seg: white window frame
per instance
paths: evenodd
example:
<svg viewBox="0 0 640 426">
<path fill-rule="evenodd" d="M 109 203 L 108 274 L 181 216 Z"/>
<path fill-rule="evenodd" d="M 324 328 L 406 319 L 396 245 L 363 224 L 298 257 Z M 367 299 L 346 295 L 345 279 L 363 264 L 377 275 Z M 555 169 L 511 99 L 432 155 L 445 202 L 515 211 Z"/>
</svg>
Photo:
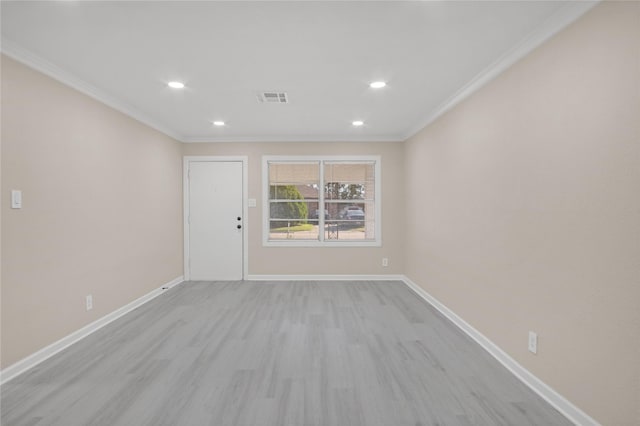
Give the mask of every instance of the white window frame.
<svg viewBox="0 0 640 426">
<path fill-rule="evenodd" d="M 263 245 L 269 247 L 380 247 L 382 243 L 382 199 L 381 195 L 382 191 L 381 156 L 377 155 L 343 156 L 325 156 L 321 155 L 311 156 L 301 156 L 280 155 L 276 156 L 262 156 L 262 189 Z M 318 203 L 320 212 L 324 211 L 324 161 L 329 162 L 350 162 L 357 163 L 374 162 L 374 180 L 375 184 L 374 201 L 374 227 L 375 239 L 371 240 L 325 240 L 324 232 L 319 232 L 319 240 L 299 240 L 291 239 L 269 240 L 270 220 L 269 195 L 269 162 L 320 162 L 320 183 Z M 324 224 L 324 215 L 322 215 L 322 222 Z"/>
</svg>

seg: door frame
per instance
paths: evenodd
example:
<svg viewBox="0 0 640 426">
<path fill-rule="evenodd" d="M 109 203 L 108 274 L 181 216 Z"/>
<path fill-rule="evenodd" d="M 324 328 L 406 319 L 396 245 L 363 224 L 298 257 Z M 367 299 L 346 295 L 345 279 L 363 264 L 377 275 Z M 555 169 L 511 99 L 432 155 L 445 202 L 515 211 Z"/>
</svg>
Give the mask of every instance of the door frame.
<svg viewBox="0 0 640 426">
<path fill-rule="evenodd" d="M 183 156 L 183 222 L 184 252 L 183 263 L 184 277 L 185 281 L 190 280 L 190 267 L 189 269 L 190 255 L 189 251 L 190 243 L 190 226 L 189 219 L 190 215 L 189 200 L 189 170 L 191 162 L 241 162 L 242 166 L 242 209 L 243 219 L 242 223 L 243 227 L 242 256 L 242 279 L 244 280 L 248 275 L 248 233 L 249 227 L 247 198 L 248 194 L 248 156 Z"/>
</svg>

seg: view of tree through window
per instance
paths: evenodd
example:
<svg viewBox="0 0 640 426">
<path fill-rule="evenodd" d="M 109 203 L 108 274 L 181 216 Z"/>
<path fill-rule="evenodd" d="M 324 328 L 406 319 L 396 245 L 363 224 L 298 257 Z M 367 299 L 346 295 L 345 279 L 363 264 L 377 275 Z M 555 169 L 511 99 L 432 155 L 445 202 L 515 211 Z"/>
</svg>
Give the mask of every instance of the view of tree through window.
<svg viewBox="0 0 640 426">
<path fill-rule="evenodd" d="M 328 199 L 342 199 L 346 200 L 351 199 L 363 199 L 365 189 L 363 184 L 347 184 L 335 182 L 331 182 L 326 184 L 325 189 Z"/>
<path fill-rule="evenodd" d="M 285 240 L 327 242 L 376 242 L 376 160 L 353 160 L 345 161 L 331 160 L 299 161 L 279 159 L 265 162 L 268 181 L 268 238 L 264 241 L 281 241 Z"/>
<path fill-rule="evenodd" d="M 285 201 L 283 202 L 276 202 L 272 203 L 271 208 L 272 226 L 277 227 L 287 226 L 290 222 L 294 225 L 301 225 L 307 223 L 308 213 L 308 209 L 307 204 L 303 201 Z M 275 200 L 304 200 L 304 198 L 295 185 L 275 186 L 270 186 L 270 199 Z"/>
</svg>

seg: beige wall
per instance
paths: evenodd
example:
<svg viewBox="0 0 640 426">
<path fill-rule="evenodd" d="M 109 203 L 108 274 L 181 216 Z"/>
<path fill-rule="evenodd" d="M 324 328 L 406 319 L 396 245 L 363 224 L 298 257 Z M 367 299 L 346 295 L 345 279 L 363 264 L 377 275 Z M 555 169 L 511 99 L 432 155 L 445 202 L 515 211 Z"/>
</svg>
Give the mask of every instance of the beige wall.
<svg viewBox="0 0 640 426">
<path fill-rule="evenodd" d="M 407 193 L 420 195 L 407 197 L 406 218 L 406 273 L 410 278 L 501 347 L 517 361 L 604 425 L 640 425 L 640 3 L 603 3 L 406 143 L 405 157 Z M 538 355 L 527 352 L 527 334 L 530 329 L 539 333 Z"/>
<path fill-rule="evenodd" d="M 107 314 L 182 274 L 182 229 L 181 144 L 114 110 L 4 56 L 2 60 L 2 310 L 2 368 L 7 366 Z M 8 202 L 11 189 L 22 189 L 24 208 L 12 211 Z M 88 293 L 94 295 L 94 310 L 87 312 L 83 304 Z"/>
<path fill-rule="evenodd" d="M 403 154 L 403 147 L 401 143 L 260 143 L 204 143 L 184 144 L 183 155 L 245 155 L 249 157 L 248 176 L 249 198 L 256 198 L 258 207 L 249 209 L 249 228 L 248 241 L 249 275 L 350 274 L 400 274 L 404 271 L 403 252 L 404 189 Z M 304 248 L 262 247 L 262 155 L 367 155 L 380 155 L 382 168 L 382 247 Z M 381 263 L 383 257 L 389 258 L 389 267 L 382 267 Z"/>
</svg>

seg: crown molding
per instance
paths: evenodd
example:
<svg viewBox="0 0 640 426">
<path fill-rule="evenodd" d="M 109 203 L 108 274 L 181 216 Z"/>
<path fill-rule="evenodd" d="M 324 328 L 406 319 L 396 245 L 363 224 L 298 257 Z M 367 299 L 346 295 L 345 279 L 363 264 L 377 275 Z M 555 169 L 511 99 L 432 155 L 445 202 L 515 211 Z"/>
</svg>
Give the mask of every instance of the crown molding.
<svg viewBox="0 0 640 426">
<path fill-rule="evenodd" d="M 600 0 L 586 0 L 584 1 L 569 2 L 552 14 L 545 22 L 530 33 L 518 44 L 500 57 L 472 79 L 403 136 L 403 140 L 409 139 L 475 92 L 548 40 L 593 8 Z"/>
<path fill-rule="evenodd" d="M 106 105 L 172 138 L 185 143 L 264 142 L 401 142 L 410 138 L 492 80 L 543 43 L 583 15 L 602 0 L 587 0 L 577 2 L 569 2 L 552 14 L 546 21 L 527 36 L 516 46 L 508 51 L 477 75 L 406 133 L 395 135 L 338 135 L 316 136 L 305 135 L 283 136 L 195 136 L 189 137 L 179 134 L 162 124 L 157 122 L 129 104 L 120 101 L 100 89 L 21 47 L 3 36 L 0 51 L 10 57 L 84 94 L 89 96 Z"/>
<path fill-rule="evenodd" d="M 112 96 L 74 75 L 62 69 L 56 65 L 32 53 L 5 37 L 1 38 L 0 51 L 9 57 L 30 67 L 86 95 L 132 118 L 178 141 L 183 141 L 183 137 L 167 127 L 156 122 L 134 107 L 118 100 Z"/>
<path fill-rule="evenodd" d="M 171 129 L 157 122 L 132 106 L 118 100 L 102 90 L 25 49 L 3 36 L 1 41 L 0 50 L 3 54 L 60 82 L 124 114 L 178 141 L 185 143 L 263 142 L 401 142 L 405 139 L 400 135 L 381 135 L 371 136 L 355 135 L 351 136 L 345 135 L 313 136 L 305 135 L 283 136 L 233 136 L 229 137 L 219 136 L 212 136 L 186 137 L 175 132 Z"/>
<path fill-rule="evenodd" d="M 185 143 L 210 143 L 241 142 L 259 143 L 264 142 L 283 142 L 290 143 L 301 142 L 332 143 L 365 142 L 369 143 L 388 142 L 403 142 L 404 138 L 399 135 L 393 136 L 359 136 L 355 137 L 343 136 L 307 136 L 300 135 L 296 136 L 266 136 L 262 137 L 248 136 L 235 136 L 225 137 L 221 136 L 211 137 L 188 137 L 181 140 Z"/>
</svg>

